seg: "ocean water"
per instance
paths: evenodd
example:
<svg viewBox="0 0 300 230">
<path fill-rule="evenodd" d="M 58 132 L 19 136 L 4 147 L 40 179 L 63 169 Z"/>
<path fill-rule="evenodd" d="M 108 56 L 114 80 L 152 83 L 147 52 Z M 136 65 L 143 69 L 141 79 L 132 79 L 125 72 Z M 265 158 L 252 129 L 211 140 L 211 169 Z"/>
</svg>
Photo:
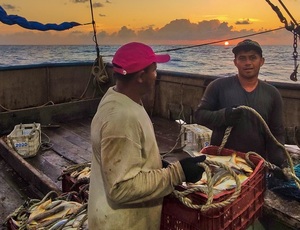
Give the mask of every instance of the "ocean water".
<svg viewBox="0 0 300 230">
<path fill-rule="evenodd" d="M 210 45 L 187 48 L 187 46 L 170 46 L 154 45 L 152 47 L 155 52 L 162 53 L 168 53 L 171 57 L 171 61 L 163 64 L 158 64 L 158 69 L 163 70 L 168 70 L 180 72 L 193 73 L 224 77 L 234 75 L 237 71 L 233 63 L 233 59 L 232 46 L 218 46 Z M 93 62 L 97 56 L 96 47 L 92 45 L 87 45 L 79 46 L 75 45 L 69 46 L 64 45 L 58 46 L 49 45 L 45 46 L 22 45 L 14 46 L 5 45 L 0 47 L 0 67 L 26 65 L 31 64 L 54 63 L 87 62 Z M 290 80 L 290 74 L 294 71 L 293 46 L 263 46 L 263 54 L 265 58 L 265 63 L 262 67 L 260 73 L 260 79 L 269 81 L 282 82 L 286 82 L 296 84 L 300 84 L 300 70 L 298 74 L 298 81 L 294 82 Z M 113 55 L 119 46 L 110 46 L 104 45 L 99 47 L 100 54 L 103 58 L 105 62 L 111 62 Z M 297 62 L 300 63 L 300 58 Z M 183 49 L 176 49 L 178 48 L 185 48 Z"/>
</svg>

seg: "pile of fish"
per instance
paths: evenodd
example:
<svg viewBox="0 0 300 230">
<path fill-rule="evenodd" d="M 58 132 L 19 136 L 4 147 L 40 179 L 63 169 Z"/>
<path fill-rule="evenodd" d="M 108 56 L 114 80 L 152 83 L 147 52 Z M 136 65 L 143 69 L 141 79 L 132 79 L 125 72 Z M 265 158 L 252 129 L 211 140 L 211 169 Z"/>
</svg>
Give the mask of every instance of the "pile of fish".
<svg viewBox="0 0 300 230">
<path fill-rule="evenodd" d="M 6 222 L 13 226 L 12 230 L 13 229 L 24 230 L 22 229 L 34 230 L 38 229 L 59 230 L 88 229 L 87 214 L 87 204 L 85 203 L 83 204 L 75 201 L 67 200 L 63 200 L 62 197 L 57 197 L 56 199 L 48 198 L 50 196 L 48 194 L 41 200 L 32 200 L 28 201 L 18 208 L 15 212 L 8 216 Z"/>
<path fill-rule="evenodd" d="M 70 173 L 70 176 L 78 180 L 80 180 L 89 179 L 91 170 L 90 166 L 87 166 L 82 169 L 76 170 L 74 170 L 74 171 Z"/>
<path fill-rule="evenodd" d="M 75 189 L 76 191 L 78 187 L 83 184 L 89 184 L 91 168 L 91 162 L 84 162 L 86 163 L 72 165 L 68 166 L 63 172 L 62 175 L 57 179 L 60 180 L 69 180 L 68 176 L 69 177 L 71 177 L 73 185 L 65 191 L 63 192 L 68 192 L 73 190 Z"/>
<path fill-rule="evenodd" d="M 247 180 L 251 174 L 252 174 L 253 170 L 250 165 L 246 161 L 246 160 L 240 157 L 234 152 L 232 153 L 234 154 L 227 156 L 206 155 L 206 160 L 214 162 L 219 162 L 231 168 L 237 175 L 241 183 Z M 230 173 L 225 169 L 214 164 L 210 164 L 209 167 L 212 173 L 212 177 L 211 179 L 213 182 L 214 194 L 226 190 L 232 189 L 236 187 L 236 182 Z M 204 172 L 202 178 L 197 183 L 191 183 L 183 184 L 187 187 L 197 187 L 199 186 L 204 188 L 204 191 L 208 184 L 206 171 Z"/>
<path fill-rule="evenodd" d="M 88 191 L 90 178 L 91 166 L 91 162 L 86 162 L 86 163 L 71 165 L 63 171 L 62 175 L 57 179 L 62 180 L 63 188 L 63 192 L 73 192 L 73 191 L 77 192 L 79 197 L 83 202 L 87 202 L 88 198 Z"/>
</svg>

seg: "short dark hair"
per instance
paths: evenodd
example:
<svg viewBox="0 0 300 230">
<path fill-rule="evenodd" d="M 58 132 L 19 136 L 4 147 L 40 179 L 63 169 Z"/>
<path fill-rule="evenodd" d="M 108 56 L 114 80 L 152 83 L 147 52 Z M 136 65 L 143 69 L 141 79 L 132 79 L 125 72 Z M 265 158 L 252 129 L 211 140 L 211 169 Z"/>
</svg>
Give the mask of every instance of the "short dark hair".
<svg viewBox="0 0 300 230">
<path fill-rule="evenodd" d="M 128 82 L 132 79 L 135 74 L 136 73 L 132 73 L 125 75 L 124 75 L 120 73 L 115 72 L 114 71 L 113 76 L 116 80 L 124 81 L 122 82 Z"/>
</svg>

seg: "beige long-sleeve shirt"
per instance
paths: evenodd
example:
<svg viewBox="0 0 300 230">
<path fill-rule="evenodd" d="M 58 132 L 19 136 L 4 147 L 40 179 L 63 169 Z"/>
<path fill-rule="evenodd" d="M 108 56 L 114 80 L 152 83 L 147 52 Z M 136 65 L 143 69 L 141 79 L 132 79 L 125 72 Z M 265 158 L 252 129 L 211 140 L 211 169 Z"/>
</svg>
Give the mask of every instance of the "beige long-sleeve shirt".
<svg viewBox="0 0 300 230">
<path fill-rule="evenodd" d="M 156 141 L 152 123 L 143 106 L 135 102 L 126 96 L 116 92 L 111 87 L 101 101 L 96 114 L 93 119 L 91 126 L 91 135 L 93 152 L 90 182 L 88 208 L 88 221 L 90 230 L 107 229 L 139 229 L 152 229 L 156 230 L 160 228 L 160 223 L 162 203 L 163 197 L 169 194 L 173 191 L 175 185 L 178 185 L 186 179 L 179 162 L 173 164 L 167 168 L 162 168 L 160 155 Z"/>
</svg>

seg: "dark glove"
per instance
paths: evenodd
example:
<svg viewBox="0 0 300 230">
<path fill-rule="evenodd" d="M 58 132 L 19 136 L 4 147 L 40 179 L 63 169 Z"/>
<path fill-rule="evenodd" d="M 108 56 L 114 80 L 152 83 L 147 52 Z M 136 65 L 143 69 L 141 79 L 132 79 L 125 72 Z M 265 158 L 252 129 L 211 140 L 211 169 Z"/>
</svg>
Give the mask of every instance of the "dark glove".
<svg viewBox="0 0 300 230">
<path fill-rule="evenodd" d="M 284 168 L 282 169 L 278 167 L 274 168 L 276 169 L 270 169 L 270 173 L 276 178 L 280 180 L 287 181 L 288 181 L 292 178 L 290 178 L 286 175 L 285 175 L 283 171 L 284 171 Z"/>
<path fill-rule="evenodd" d="M 162 160 L 162 166 L 163 168 L 167 168 L 168 167 L 170 163 L 167 161 L 163 159 Z"/>
<path fill-rule="evenodd" d="M 239 123 L 240 119 L 241 119 L 243 114 L 243 110 L 238 108 L 230 107 L 225 109 L 225 125 L 228 126 L 233 126 Z"/>
<path fill-rule="evenodd" d="M 190 157 L 183 159 L 179 161 L 180 163 L 186 178 L 186 182 L 190 182 L 194 183 L 200 180 L 202 177 L 203 172 L 205 171 L 203 167 L 199 166 L 198 163 L 203 162 L 206 158 L 205 154 L 201 156 L 195 157 Z"/>
</svg>

